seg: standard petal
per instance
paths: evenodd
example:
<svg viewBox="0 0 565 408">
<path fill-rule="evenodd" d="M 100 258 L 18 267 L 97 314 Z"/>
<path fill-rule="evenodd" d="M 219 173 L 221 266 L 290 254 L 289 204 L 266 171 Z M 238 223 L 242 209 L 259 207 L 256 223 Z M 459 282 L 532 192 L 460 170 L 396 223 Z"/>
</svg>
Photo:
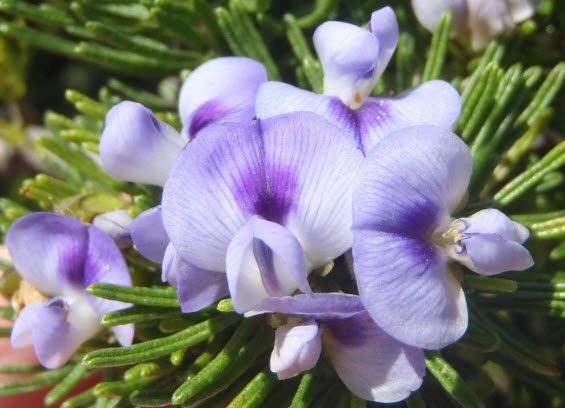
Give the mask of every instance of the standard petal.
<svg viewBox="0 0 565 408">
<path fill-rule="evenodd" d="M 472 169 L 472 159 L 469 149 L 461 139 L 449 131 L 433 126 L 415 126 L 397 131 L 383 139 L 368 155 L 361 167 L 353 196 L 353 228 L 358 231 L 368 229 L 401 234 L 422 238 L 429 238 L 435 229 L 444 221 L 463 198 L 467 189 Z"/>
<path fill-rule="evenodd" d="M 400 401 L 408 397 L 411 392 L 416 390 L 420 387 L 425 371 L 424 355 L 422 350 L 404 345 L 385 333 L 378 327 L 365 314 L 351 319 L 328 322 L 324 327 L 323 341 L 325 349 L 338 375 L 349 389 L 360 398 L 367 400 L 387 403 Z"/>
<path fill-rule="evenodd" d="M 226 266 L 227 280 L 235 310 L 242 313 L 257 305 L 263 300 L 269 297 L 278 297 L 290 295 L 297 289 L 307 293 L 312 293 L 307 278 L 306 259 L 301 244 L 292 233 L 281 225 L 253 216 L 232 241 L 227 249 Z"/>
<path fill-rule="evenodd" d="M 11 346 L 15 349 L 23 348 L 33 344 L 32 328 L 36 323 L 36 319 L 39 312 L 44 306 L 43 302 L 36 302 L 28 305 L 20 311 L 14 324 L 11 333 Z"/>
<path fill-rule="evenodd" d="M 464 252 L 469 258 L 472 263 L 462 262 L 475 272 L 487 275 L 491 275 L 509 271 L 518 271 L 526 269 L 534 265 L 534 261 L 530 253 L 520 243 L 506 239 L 497 234 L 478 234 L 462 240 Z"/>
<path fill-rule="evenodd" d="M 435 32 L 436 26 L 442 14 L 447 11 L 451 11 L 453 18 L 453 23 L 451 31 L 451 34 L 457 36 L 464 34 L 468 28 L 467 24 L 468 14 L 467 0 L 436 0 L 432 1 L 426 0 L 412 0 L 412 7 L 419 22 L 430 32 Z"/>
<path fill-rule="evenodd" d="M 85 301 L 82 295 L 82 301 L 73 302 L 74 300 L 68 303 L 60 298 L 54 298 L 47 302 L 43 303 L 43 307 L 39 309 L 32 330 L 34 349 L 40 363 L 50 369 L 61 367 L 70 359 L 81 344 L 96 334 L 101 328 L 99 319 Z"/>
<path fill-rule="evenodd" d="M 510 13 L 514 22 L 517 23 L 521 22 L 530 18 L 535 14 L 537 8 L 541 2 L 541 0 L 506 0 L 509 8 Z"/>
<path fill-rule="evenodd" d="M 109 235 L 119 248 L 126 248 L 132 246 L 132 241 L 130 233 L 130 226 L 133 220 L 131 218 L 127 209 L 122 209 L 98 215 L 93 219 L 92 224 Z"/>
<path fill-rule="evenodd" d="M 15 221 L 7 233 L 5 241 L 16 269 L 20 275 L 38 290 L 48 295 L 55 296 L 62 292 L 63 287 L 70 286 L 81 287 L 83 282 L 83 271 L 88 245 L 88 235 L 87 226 L 78 219 L 67 216 L 50 213 L 34 213 L 25 216 Z"/>
<path fill-rule="evenodd" d="M 244 315 L 248 317 L 265 313 L 277 313 L 293 315 L 299 315 L 315 317 L 318 320 L 342 319 L 351 317 L 366 311 L 359 297 L 354 295 L 334 293 L 314 293 L 312 294 L 303 294 L 292 296 L 277 298 L 270 298 L 266 299 Z"/>
<path fill-rule="evenodd" d="M 145 257 L 155 263 L 162 263 L 165 251 L 170 241 L 163 224 L 161 205 L 158 206 L 145 211 L 138 216 L 133 222 L 130 229 L 133 242 L 140 253 Z"/>
<path fill-rule="evenodd" d="M 182 86 L 179 97 L 179 111 L 181 120 L 190 138 L 194 137 L 202 128 L 219 121 L 242 122 L 252 120 L 255 115 L 254 108 L 255 96 L 260 85 L 267 80 L 267 74 L 263 65 L 252 59 L 241 57 L 224 57 L 213 59 L 203 64 L 191 73 Z"/>
<path fill-rule="evenodd" d="M 322 95 L 300 89 L 284 83 L 271 81 L 262 85 L 259 89 L 256 101 L 256 114 L 259 119 L 263 119 L 288 113 L 301 111 L 314 113 L 322 117 L 337 126 L 351 133 L 352 137 L 356 137 L 358 132 L 355 116 L 351 109 L 344 105 L 339 98 L 332 96 Z"/>
<path fill-rule="evenodd" d="M 181 310 L 185 313 L 189 313 L 198 311 L 229 295 L 227 280 L 226 275 L 223 273 L 205 270 L 195 267 L 184 261 L 177 254 L 172 245 L 169 245 L 163 264 L 163 278 L 177 288 L 179 301 L 181 305 Z"/>
<path fill-rule="evenodd" d="M 202 130 L 198 137 L 185 148 L 174 165 L 163 193 L 163 216 L 165 228 L 176 250 L 185 261 L 199 268 L 221 272 L 225 271 L 226 252 L 231 241 L 254 214 L 287 227 L 301 243 L 312 268 L 323 265 L 347 250 L 351 243 L 351 216 L 350 189 L 358 167 L 363 157 L 347 134 L 315 115 L 302 112 L 270 118 L 247 124 L 218 124 Z"/>
<path fill-rule="evenodd" d="M 356 107 L 366 99 L 371 91 L 376 81 L 376 66 L 379 56 L 379 44 L 376 36 L 367 30 L 348 23 L 333 21 L 328 21 L 319 26 L 314 33 L 313 41 L 324 70 L 324 94 L 338 97 L 345 104 L 351 107 Z"/>
<path fill-rule="evenodd" d="M 433 80 L 411 89 L 398 96 L 390 98 L 371 98 L 356 111 L 359 137 L 364 151 L 369 152 L 378 142 L 391 133 L 397 130 L 416 125 L 434 125 L 449 130 L 458 118 L 461 110 L 461 101 L 460 96 L 453 86 L 442 80 Z"/>
<path fill-rule="evenodd" d="M 520 224 L 513 221 L 500 211 L 495 209 L 484 209 L 466 218 L 460 220 L 469 225 L 463 232 L 470 235 L 477 234 L 498 234 L 504 239 L 513 241 L 521 244 L 528 238 L 529 232 L 527 228 Z"/>
<path fill-rule="evenodd" d="M 278 327 L 276 331 L 274 348 L 271 355 L 270 364 L 271 371 L 277 374 L 278 379 L 282 380 L 290 378 L 304 371 L 309 370 L 315 366 L 319 358 L 321 351 L 321 333 L 315 320 L 310 320 L 299 324 L 290 323 Z"/>
<path fill-rule="evenodd" d="M 174 128 L 167 124 L 158 120 L 149 109 L 138 103 L 128 101 L 124 101 L 113 107 L 106 116 L 105 127 L 100 140 L 100 154 L 104 169 L 115 178 L 126 181 L 138 182 L 162 186 L 168 177 L 170 167 L 186 142 Z"/>
<path fill-rule="evenodd" d="M 398 23 L 393 9 L 387 6 L 372 13 L 370 24 L 370 30 L 377 39 L 378 45 L 378 57 L 375 69 L 375 82 L 383 73 L 391 58 L 398 43 L 399 34 Z"/>
<path fill-rule="evenodd" d="M 467 308 L 464 293 L 459 283 L 451 272 L 446 268 L 447 258 L 443 253 L 420 239 L 382 231 L 361 230 L 356 232 L 353 248 L 354 266 L 360 297 L 365 307 L 378 326 L 398 340 L 415 347 L 430 349 L 438 349 L 453 343 L 462 336 L 467 327 Z"/>
</svg>

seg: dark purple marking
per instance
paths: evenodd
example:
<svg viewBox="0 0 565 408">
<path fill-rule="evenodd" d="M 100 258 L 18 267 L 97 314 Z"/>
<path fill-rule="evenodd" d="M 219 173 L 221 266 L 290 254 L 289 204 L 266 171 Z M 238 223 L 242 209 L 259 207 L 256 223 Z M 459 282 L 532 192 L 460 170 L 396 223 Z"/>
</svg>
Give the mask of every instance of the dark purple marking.
<svg viewBox="0 0 565 408">
<path fill-rule="evenodd" d="M 262 282 L 265 289 L 270 296 L 280 297 L 286 295 L 281 290 L 280 284 L 275 273 L 274 260 L 273 253 L 270 247 L 269 247 L 261 240 L 257 238 L 253 238 L 253 253 L 256 261 L 259 268 Z"/>
<path fill-rule="evenodd" d="M 365 103 L 354 112 L 357 119 L 359 139 L 360 143 L 366 151 L 370 150 L 374 145 L 381 140 L 375 138 L 375 134 L 371 135 L 371 129 L 383 125 L 391 119 L 391 113 L 384 102 L 380 99 L 366 100 Z"/>
<path fill-rule="evenodd" d="M 217 122 L 225 118 L 231 110 L 223 106 L 218 99 L 213 99 L 204 103 L 193 112 L 188 128 L 189 138 L 191 140 L 195 137 L 199 131 L 213 123 Z"/>
<path fill-rule="evenodd" d="M 299 188 L 296 175 L 291 169 L 279 165 L 267 170 L 260 167 L 249 169 L 243 173 L 241 178 L 237 183 L 235 188 L 236 198 L 242 208 L 250 215 L 258 215 L 269 221 L 283 224 L 286 217 L 295 204 L 294 200 L 298 198 L 299 192 Z"/>
<path fill-rule="evenodd" d="M 84 287 L 84 271 L 88 246 L 88 235 L 86 225 L 81 232 L 81 236 L 72 241 L 72 243 L 58 253 L 59 256 L 58 265 L 64 265 L 59 272 L 61 276 L 66 282 L 78 287 Z"/>
<path fill-rule="evenodd" d="M 367 229 L 402 235 L 407 237 L 421 239 L 427 241 L 431 239 L 431 236 L 437 227 L 440 220 L 440 207 L 418 191 L 412 191 L 400 180 L 394 178 L 389 181 L 382 181 L 374 187 L 374 191 L 380 195 L 374 197 L 375 200 L 382 200 L 391 204 L 386 212 L 378 215 L 378 219 L 372 222 L 368 222 L 364 225 L 356 225 L 355 229 Z M 398 201 L 399 194 L 391 191 L 404 189 L 404 197 L 402 202 Z"/>
</svg>

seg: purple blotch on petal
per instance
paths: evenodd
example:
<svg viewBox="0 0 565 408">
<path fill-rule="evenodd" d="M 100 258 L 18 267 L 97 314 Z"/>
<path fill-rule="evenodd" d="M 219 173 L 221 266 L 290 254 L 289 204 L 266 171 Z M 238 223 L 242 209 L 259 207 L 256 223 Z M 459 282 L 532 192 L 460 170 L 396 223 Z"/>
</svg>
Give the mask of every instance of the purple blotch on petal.
<svg viewBox="0 0 565 408">
<path fill-rule="evenodd" d="M 192 115 L 188 127 L 188 138 L 193 139 L 201 129 L 211 124 L 219 121 L 230 112 L 226 109 L 225 109 L 217 98 L 206 102 L 196 109 Z"/>
</svg>

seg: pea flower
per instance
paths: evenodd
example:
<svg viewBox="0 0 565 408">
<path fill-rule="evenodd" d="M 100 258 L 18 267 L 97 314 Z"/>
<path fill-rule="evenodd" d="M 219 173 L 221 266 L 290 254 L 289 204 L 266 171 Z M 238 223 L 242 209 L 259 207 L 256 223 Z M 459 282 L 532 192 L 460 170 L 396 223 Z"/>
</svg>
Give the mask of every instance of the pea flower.
<svg viewBox="0 0 565 408">
<path fill-rule="evenodd" d="M 251 59 L 239 57 L 224 57 L 211 60 L 203 64 L 192 72 L 182 86 L 179 97 L 179 115 L 184 128 L 180 134 L 171 126 L 157 119 L 150 110 L 138 103 L 125 101 L 113 107 L 107 114 L 105 126 L 100 142 L 100 154 L 104 169 L 115 178 L 122 180 L 163 186 L 169 174 L 170 166 L 187 142 L 196 136 L 200 130 L 212 123 L 221 121 L 242 122 L 253 119 L 255 95 L 260 84 L 267 80 L 266 70 L 261 64 Z"/>
<path fill-rule="evenodd" d="M 454 261 L 459 261 L 477 273 L 489 275 L 511 270 L 523 270 L 533 265 L 532 257 L 522 244 L 528 237 L 527 229 L 494 209 L 483 210 L 467 218 L 453 219 L 450 214 L 456 209 L 465 196 L 472 170 L 472 159 L 469 149 L 460 138 L 448 131 L 432 126 L 416 126 L 395 132 L 380 143 L 367 157 L 360 169 L 358 182 L 353 193 L 354 268 L 361 300 L 376 324 L 393 337 L 406 344 L 427 349 L 437 349 L 447 346 L 462 336 L 468 325 L 466 300 L 459 281 L 454 273 Z"/>
<path fill-rule="evenodd" d="M 297 295 L 293 297 L 271 298 L 264 301 L 255 309 L 247 313 L 246 316 L 264 313 L 279 313 L 296 316 L 289 318 L 289 323 L 279 326 L 276 331 L 275 344 L 270 363 L 271 371 L 276 372 L 279 379 L 285 379 L 310 369 L 316 365 L 323 347 L 337 374 L 349 389 L 359 397 L 367 400 L 381 402 L 395 402 L 405 399 L 413 391 L 420 387 L 425 371 L 424 355 L 422 350 L 401 343 L 380 329 L 371 319 L 361 303 L 358 296 L 341 294 L 325 294 Z"/>
<path fill-rule="evenodd" d="M 119 250 L 111 239 L 99 229 L 71 217 L 49 213 L 33 213 L 17 220 L 8 231 L 5 242 L 10 252 L 15 268 L 24 280 L 20 289 L 26 291 L 21 295 L 25 306 L 18 315 L 11 334 L 12 347 L 20 348 L 32 345 L 41 364 L 50 369 L 60 367 L 70 359 L 81 344 L 101 331 L 100 317 L 109 312 L 126 308 L 128 304 L 94 297 L 86 293 L 85 288 L 91 284 L 101 282 L 131 286 L 129 271 Z M 119 343 L 126 346 L 131 345 L 134 332 L 133 324 L 111 328 Z"/>
<path fill-rule="evenodd" d="M 192 72 L 182 86 L 179 97 L 179 113 L 183 128 L 181 134 L 169 125 L 157 119 L 150 110 L 137 103 L 126 101 L 114 106 L 107 114 L 105 128 L 100 141 L 100 154 L 105 170 L 114 177 L 123 180 L 163 186 L 168 177 L 171 165 L 187 142 L 195 137 L 202 129 L 211 124 L 224 121 L 233 122 L 244 122 L 252 120 L 255 116 L 254 107 L 256 93 L 260 85 L 268 80 L 266 71 L 262 64 L 249 58 L 237 57 L 223 57 L 208 61 Z M 154 262 L 162 263 L 169 240 L 162 223 L 160 206 L 144 212 L 135 219 L 130 229 L 132 240 L 142 255 Z"/>
<path fill-rule="evenodd" d="M 472 47 L 476 52 L 485 48 L 491 40 L 506 32 L 513 30 L 516 24 L 532 17 L 541 0 L 443 0 L 430 2 L 425 0 L 412 0 L 412 6 L 419 21 L 427 30 L 434 32 L 442 13 L 450 10 L 453 16 L 452 35 L 459 38 L 470 37 Z"/>
<path fill-rule="evenodd" d="M 349 249 L 352 243 L 351 220 L 351 185 L 363 156 L 346 133 L 316 115 L 301 112 L 240 124 L 218 124 L 204 128 L 195 140 L 188 144 L 174 163 L 163 193 L 162 210 L 164 226 L 171 243 L 166 251 L 163 263 L 163 278 L 177 288 L 182 308 L 185 312 L 199 310 L 230 293 L 236 310 L 243 313 L 270 296 L 286 296 L 298 289 L 305 293 L 311 292 L 307 279 L 308 272 L 325 264 Z"/>
<path fill-rule="evenodd" d="M 459 94 L 451 85 L 443 81 L 429 81 L 402 94 L 391 98 L 374 98 L 369 96 L 392 56 L 398 42 L 398 24 L 393 10 L 389 6 L 373 12 L 368 28 L 364 29 L 348 23 L 333 21 L 326 22 L 317 28 L 314 34 L 314 44 L 324 70 L 324 94 L 322 95 L 299 89 L 281 82 L 267 82 L 260 87 L 257 95 L 256 108 L 257 117 L 264 118 L 295 111 L 307 111 L 316 113 L 338 126 L 351 132 L 362 150 L 367 153 L 382 139 L 392 131 L 416 124 L 431 124 L 450 129 L 459 116 L 461 105 Z"/>
</svg>

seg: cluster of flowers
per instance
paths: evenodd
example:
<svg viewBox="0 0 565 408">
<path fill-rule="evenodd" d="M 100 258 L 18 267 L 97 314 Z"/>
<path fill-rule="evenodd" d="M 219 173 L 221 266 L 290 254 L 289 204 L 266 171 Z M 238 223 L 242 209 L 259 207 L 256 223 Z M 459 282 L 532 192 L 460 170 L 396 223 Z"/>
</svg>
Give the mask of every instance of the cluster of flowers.
<svg viewBox="0 0 565 408">
<path fill-rule="evenodd" d="M 323 349 L 346 386 L 360 398 L 387 403 L 404 399 L 421 384 L 425 369 L 423 349 L 440 349 L 458 340 L 467 328 L 467 306 L 456 270 L 457 261 L 476 273 L 488 275 L 531 267 L 533 260 L 522 244 L 529 232 L 496 209 L 483 210 L 467 218 L 452 219 L 451 214 L 463 204 L 473 165 L 469 148 L 449 130 L 460 113 L 460 96 L 448 82 L 430 81 L 393 98 L 369 96 L 392 55 L 399 37 L 395 13 L 388 7 L 374 12 L 366 29 L 342 22 L 325 22 L 314 33 L 314 44 L 324 69 L 324 94 L 315 94 L 280 82 L 269 82 L 263 65 L 250 59 L 232 57 L 213 59 L 193 71 L 180 91 L 179 112 L 184 127 L 180 133 L 139 104 L 124 101 L 109 111 L 100 146 L 101 161 L 108 173 L 121 180 L 164 186 L 161 205 L 144 212 L 129 225 L 122 212 L 108 214 L 98 225 L 122 245 L 125 231 L 142 255 L 162 265 L 162 279 L 177 288 L 183 312 L 195 312 L 229 295 L 236 311 L 249 316 L 273 312 L 288 316 L 286 323 L 278 326 L 270 367 L 282 380 L 314 367 Z M 94 281 L 131 285 L 127 269 L 116 244 L 98 228 L 59 214 L 35 213 L 16 221 L 5 239 L 18 272 L 46 298 L 27 304 L 18 316 L 11 338 L 15 347 L 33 344 L 42 364 L 53 369 L 69 359 L 80 343 L 100 331 L 99 316 L 127 305 L 90 297 L 83 289 Z M 344 254 L 351 260 L 359 294 L 319 293 L 309 285 L 308 274 Z M 124 345 L 132 343 L 133 327 L 114 328 L 118 341 Z"/>
</svg>

